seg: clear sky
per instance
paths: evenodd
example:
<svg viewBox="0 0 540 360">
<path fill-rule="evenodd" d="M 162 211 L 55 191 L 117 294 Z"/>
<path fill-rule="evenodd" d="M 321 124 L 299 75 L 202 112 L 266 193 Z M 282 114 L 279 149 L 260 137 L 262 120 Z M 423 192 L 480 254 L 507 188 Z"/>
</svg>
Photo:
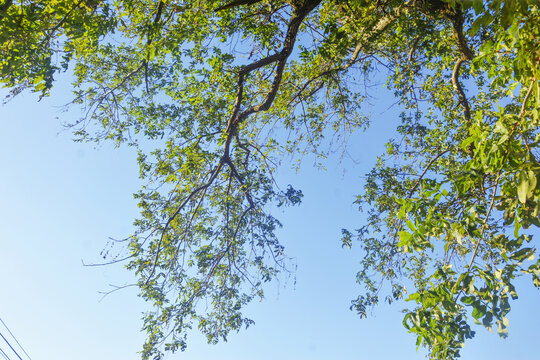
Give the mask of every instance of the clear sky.
<svg viewBox="0 0 540 360">
<path fill-rule="evenodd" d="M 110 289 L 109 284 L 121 285 L 133 279 L 121 266 L 83 267 L 81 261 L 98 263 L 102 249 L 121 254 L 122 248 L 107 241 L 108 237 L 120 238 L 130 234 L 132 221 L 137 215 L 136 203 L 131 196 L 139 187 L 136 154 L 128 147 L 114 148 L 107 144 L 99 146 L 71 142 L 71 132 L 62 128 L 61 121 L 75 120 L 73 113 L 61 113 L 57 106 L 67 101 L 66 92 L 58 89 L 51 98 L 37 102 L 34 95 L 24 94 L 0 108 L 0 318 L 6 323 L 33 360 L 91 360 L 102 359 L 135 360 L 144 338 L 141 332 L 140 313 L 148 308 L 137 296 L 136 288 L 131 288 L 112 294 L 100 301 L 99 291 Z M 383 148 L 384 137 L 391 131 L 391 113 L 383 102 L 372 110 L 377 120 L 367 133 L 359 133 L 352 138 L 349 153 L 356 160 L 331 158 L 324 173 L 312 168 L 309 159 L 299 174 L 285 169 L 280 176 L 283 185 L 290 183 L 304 191 L 304 203 L 299 207 L 280 210 L 276 213 L 284 225 L 279 237 L 298 266 L 296 274 L 269 286 L 267 300 L 249 305 L 248 312 L 257 324 L 248 329 L 231 335 L 227 344 L 207 345 L 202 337 L 195 333 L 190 337 L 187 352 L 171 355 L 168 359 L 211 360 L 275 359 L 316 360 L 339 359 L 424 359 L 425 351 L 415 349 L 415 338 L 401 326 L 400 304 L 378 306 L 368 319 L 360 319 L 347 307 L 361 290 L 354 282 L 361 254 L 358 249 L 346 250 L 340 247 L 340 228 L 358 228 L 362 220 L 352 201 L 361 189 L 362 178 Z M 463 359 L 488 360 L 537 360 L 540 335 L 540 293 L 525 280 L 518 290 L 520 298 L 512 303 L 509 339 L 503 340 L 478 325 L 476 338 L 469 342 L 462 354 Z M 0 346 L 12 359 L 16 358 L 0 338 Z M 0 334 L 8 333 L 0 324 Z"/>
</svg>

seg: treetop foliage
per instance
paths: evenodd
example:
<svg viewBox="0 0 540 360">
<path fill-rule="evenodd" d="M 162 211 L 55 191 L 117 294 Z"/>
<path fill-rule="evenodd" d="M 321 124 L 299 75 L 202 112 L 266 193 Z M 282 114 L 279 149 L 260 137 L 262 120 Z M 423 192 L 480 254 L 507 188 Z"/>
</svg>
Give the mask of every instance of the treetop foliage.
<svg viewBox="0 0 540 360">
<path fill-rule="evenodd" d="M 402 110 L 396 138 L 388 141 L 386 154 L 380 155 L 356 201 L 369 220 L 356 230 L 343 230 L 343 246 L 360 246 L 364 253 L 357 279 L 366 289 L 350 306 L 361 316 L 381 300 L 391 302 L 405 298 L 403 325 L 417 336 L 417 344 L 428 347 L 431 358 L 446 359 L 456 358 L 466 339 L 474 337 L 470 319 L 506 337 L 510 300 L 518 296 L 513 283 L 518 276 L 527 276 L 540 288 L 540 265 L 533 230 L 540 225 L 539 136 L 540 82 L 540 14 L 538 1 L 376 0 L 241 0 L 231 1 L 167 0 L 69 0 L 30 1 L 0 0 L 0 80 L 13 96 L 26 89 L 47 97 L 58 73 L 69 70 L 73 73 L 73 105 L 82 106 L 85 115 L 73 127 L 80 140 L 124 142 L 139 148 L 140 177 L 148 183 L 136 195 L 142 213 L 135 223 L 137 231 L 125 240 L 130 254 L 124 261 L 137 276 L 141 296 L 154 305 L 154 311 L 145 315 L 144 326 L 148 336 L 142 352 L 143 359 L 160 358 L 164 352 L 185 348 L 187 331 L 195 326 L 214 343 L 253 321 L 241 314 L 245 305 L 255 298 L 263 298 L 263 285 L 286 270 L 287 257 L 274 232 L 281 224 L 271 214 L 270 207 L 300 204 L 302 191 L 276 183 L 274 175 L 284 153 L 298 158 L 309 152 L 325 157 L 325 138 L 343 145 L 352 131 L 376 120 L 361 111 L 372 80 L 384 75 Z M 146 151 L 150 139 L 157 149 Z"/>
</svg>

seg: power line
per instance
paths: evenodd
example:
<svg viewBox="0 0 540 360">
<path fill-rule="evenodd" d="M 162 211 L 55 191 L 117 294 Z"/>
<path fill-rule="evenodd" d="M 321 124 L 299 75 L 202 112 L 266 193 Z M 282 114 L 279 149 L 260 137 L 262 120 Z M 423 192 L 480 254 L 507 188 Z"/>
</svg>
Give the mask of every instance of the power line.
<svg viewBox="0 0 540 360">
<path fill-rule="evenodd" d="M 8 331 L 17 344 L 27 357 L 31 360 L 31 358 L 13 334 L 8 327 L 0 317 L 0 321 Z"/>
<path fill-rule="evenodd" d="M 11 349 L 17 356 L 20 360 L 22 360 L 22 359 L 16 351 L 11 345 L 8 340 L 4 337 L 2 333 L 0 333 L 0 335 L 8 345 Z"/>
<path fill-rule="evenodd" d="M 6 353 L 0 348 L 0 354 L 2 354 L 2 357 L 6 360 L 10 360 L 10 359 Z"/>
<path fill-rule="evenodd" d="M 0 348 L 0 353 L 5 360 L 11 360 L 5 352 Z"/>
</svg>

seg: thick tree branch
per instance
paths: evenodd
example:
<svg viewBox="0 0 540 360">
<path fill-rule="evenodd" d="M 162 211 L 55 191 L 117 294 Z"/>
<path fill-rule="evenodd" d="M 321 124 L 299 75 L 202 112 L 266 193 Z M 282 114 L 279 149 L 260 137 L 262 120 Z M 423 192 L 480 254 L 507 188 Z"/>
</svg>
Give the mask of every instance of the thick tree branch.
<svg viewBox="0 0 540 360">
<path fill-rule="evenodd" d="M 448 17 L 452 24 L 455 39 L 461 54 L 460 58 L 456 62 L 453 70 L 452 81 L 454 88 L 458 94 L 459 100 L 464 109 L 464 116 L 468 124 L 471 120 L 471 114 L 469 102 L 459 81 L 459 74 L 461 66 L 465 61 L 469 61 L 473 59 L 474 53 L 469 46 L 463 31 L 464 15 L 458 4 Z"/>
<path fill-rule="evenodd" d="M 226 10 L 235 7 L 243 5 L 252 5 L 261 1 L 262 0 L 235 0 L 223 6 L 219 7 L 215 9 L 216 13 L 217 11 Z"/>
<path fill-rule="evenodd" d="M 467 123 L 470 123 L 471 117 L 470 105 L 465 94 L 463 89 L 459 81 L 459 74 L 461 66 L 464 62 L 468 60 L 466 57 L 460 57 L 456 62 L 453 70 L 452 77 L 452 82 L 454 88 L 458 94 L 460 104 L 464 107 L 464 115 Z"/>
<path fill-rule="evenodd" d="M 268 110 L 275 98 L 280 85 L 284 68 L 288 58 L 292 52 L 300 26 L 305 17 L 320 3 L 320 0 L 304 0 L 300 6 L 294 9 L 283 44 L 282 50 L 279 52 L 250 64 L 242 68 L 239 73 L 238 78 L 237 94 L 235 104 L 226 129 L 227 137 L 225 144 L 225 154 L 229 154 L 230 145 L 239 124 L 243 121 L 250 115 L 257 112 Z M 241 113 L 240 110 L 242 103 L 245 77 L 258 68 L 277 62 L 275 73 L 271 88 L 267 93 L 264 101 L 258 105 L 254 105 Z"/>
<path fill-rule="evenodd" d="M 418 44 L 421 39 L 421 37 L 417 37 L 413 43 L 409 52 L 408 58 L 408 62 L 411 63 L 413 60 L 413 56 Z"/>
</svg>

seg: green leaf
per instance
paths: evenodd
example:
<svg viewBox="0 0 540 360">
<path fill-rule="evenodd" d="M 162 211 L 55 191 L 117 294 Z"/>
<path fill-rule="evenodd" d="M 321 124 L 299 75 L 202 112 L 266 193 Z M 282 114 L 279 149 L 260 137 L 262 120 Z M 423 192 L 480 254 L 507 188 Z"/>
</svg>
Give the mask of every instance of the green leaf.
<svg viewBox="0 0 540 360">
<path fill-rule="evenodd" d="M 532 197 L 533 194 L 536 187 L 537 181 L 535 173 L 531 170 L 524 170 L 519 173 L 518 182 L 517 192 L 519 201 L 524 204 L 528 198 Z"/>
<path fill-rule="evenodd" d="M 410 233 L 405 231 L 401 231 L 398 233 L 400 241 L 398 242 L 397 246 L 406 246 L 410 245 L 411 241 L 412 238 L 413 240 L 413 235 Z"/>
<path fill-rule="evenodd" d="M 523 248 L 513 253 L 510 257 L 510 259 L 515 260 L 519 262 L 521 262 L 525 260 L 533 260 L 534 258 L 534 248 Z"/>
<path fill-rule="evenodd" d="M 472 314 L 473 318 L 478 320 L 478 319 L 482 318 L 485 314 L 485 306 L 484 306 L 477 303 L 474 306 L 474 308 Z"/>
<path fill-rule="evenodd" d="M 491 327 L 493 320 L 493 314 L 491 312 L 487 312 L 485 316 L 482 321 L 483 325 L 488 328 L 492 328 Z"/>
<path fill-rule="evenodd" d="M 500 337 L 505 338 L 508 336 L 508 328 L 507 330 L 508 323 L 508 319 L 505 317 L 501 318 L 503 319 L 497 320 L 498 330 L 499 331 L 497 331 Z"/>
<path fill-rule="evenodd" d="M 414 293 L 410 295 L 406 300 L 406 301 L 410 301 L 414 300 L 418 302 L 418 301 L 421 297 L 421 294 L 419 293 Z"/>
</svg>

